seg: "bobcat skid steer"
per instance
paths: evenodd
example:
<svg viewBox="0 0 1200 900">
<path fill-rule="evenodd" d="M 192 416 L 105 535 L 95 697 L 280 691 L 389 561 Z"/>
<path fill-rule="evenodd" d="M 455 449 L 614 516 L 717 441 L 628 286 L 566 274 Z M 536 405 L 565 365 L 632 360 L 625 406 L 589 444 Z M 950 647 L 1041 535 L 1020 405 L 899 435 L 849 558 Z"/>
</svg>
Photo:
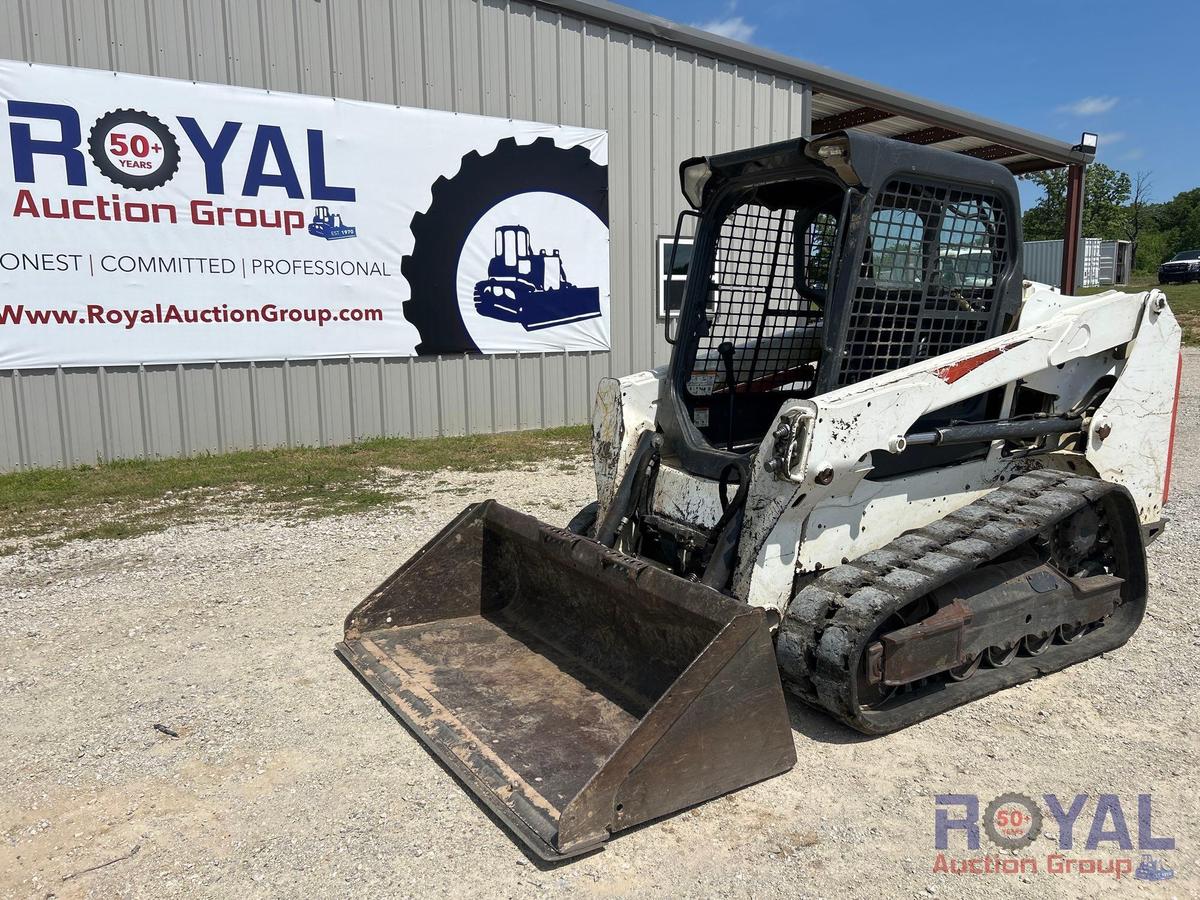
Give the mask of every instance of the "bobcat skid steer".
<svg viewBox="0 0 1200 900">
<path fill-rule="evenodd" d="M 1012 174 L 996 163 L 858 133 L 838 133 L 686 162 L 680 177 L 695 223 L 694 253 L 669 366 L 600 383 L 595 404 L 593 453 L 599 499 L 562 530 L 490 501 L 470 506 L 349 614 L 338 651 L 399 718 L 535 853 L 550 861 L 594 849 L 612 834 L 783 772 L 796 761 L 784 690 L 865 734 L 885 733 L 1121 646 L 1140 624 L 1148 594 L 1144 544 L 1163 527 L 1180 368 L 1180 329 L 1160 292 L 1073 297 L 1022 280 L 1019 198 Z"/>
</svg>

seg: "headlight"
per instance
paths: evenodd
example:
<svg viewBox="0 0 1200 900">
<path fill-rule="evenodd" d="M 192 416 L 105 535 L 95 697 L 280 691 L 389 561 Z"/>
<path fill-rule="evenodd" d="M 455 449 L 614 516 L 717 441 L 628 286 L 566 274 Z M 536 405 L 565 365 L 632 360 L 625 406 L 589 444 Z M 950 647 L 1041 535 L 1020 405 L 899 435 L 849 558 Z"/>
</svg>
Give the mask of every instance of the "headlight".
<svg viewBox="0 0 1200 900">
<path fill-rule="evenodd" d="M 1189 261 L 1189 269 L 1200 269 L 1200 260 Z"/>
<path fill-rule="evenodd" d="M 857 185 L 861 183 L 850 158 L 850 139 L 843 133 L 817 139 L 808 143 L 805 150 L 807 156 L 820 162 L 830 168 L 848 185 Z"/>
<path fill-rule="evenodd" d="M 682 192 L 688 202 L 694 209 L 698 209 L 702 206 L 704 190 L 713 173 L 706 159 L 701 157 L 685 161 L 680 167 L 680 179 Z"/>
</svg>

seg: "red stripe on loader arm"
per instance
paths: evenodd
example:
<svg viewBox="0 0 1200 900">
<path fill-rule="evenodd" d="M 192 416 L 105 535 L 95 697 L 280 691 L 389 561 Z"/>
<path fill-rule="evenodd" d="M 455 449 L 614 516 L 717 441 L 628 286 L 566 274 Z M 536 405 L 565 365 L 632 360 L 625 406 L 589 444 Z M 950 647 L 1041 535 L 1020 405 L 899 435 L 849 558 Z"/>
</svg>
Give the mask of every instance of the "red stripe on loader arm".
<svg viewBox="0 0 1200 900">
<path fill-rule="evenodd" d="M 947 384 L 953 384 L 971 372 L 1010 349 L 1025 343 L 1027 339 L 1023 339 L 978 354 L 956 363 L 939 368 L 933 373 Z"/>
<path fill-rule="evenodd" d="M 1170 431 L 1167 450 L 1164 483 L 1162 501 L 1164 506 L 1169 502 L 1169 498 L 1172 464 L 1173 466 L 1173 452 L 1176 434 L 1177 418 L 1183 370 L 1183 362 L 1182 351 L 1179 352 L 1177 370 L 1171 418 Z"/>
</svg>

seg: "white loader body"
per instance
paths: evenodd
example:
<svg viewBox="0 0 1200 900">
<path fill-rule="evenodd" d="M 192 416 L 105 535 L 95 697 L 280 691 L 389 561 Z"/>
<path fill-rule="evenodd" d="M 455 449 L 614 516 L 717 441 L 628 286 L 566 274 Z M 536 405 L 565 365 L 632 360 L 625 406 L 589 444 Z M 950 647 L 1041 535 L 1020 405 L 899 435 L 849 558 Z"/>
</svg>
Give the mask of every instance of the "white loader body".
<svg viewBox="0 0 1200 900">
<path fill-rule="evenodd" d="M 1018 326 L 1008 334 L 806 400 L 783 402 L 776 422 L 801 422 L 784 468 L 772 473 L 765 467 L 775 452 L 770 432 L 755 455 L 740 557 L 732 585 L 735 597 L 782 614 L 790 599 L 796 573 L 820 571 L 883 546 L 901 534 L 936 520 L 973 501 L 1030 467 L 1057 468 L 1095 476 L 1126 487 L 1137 501 L 1141 522 L 1150 529 L 1161 520 L 1167 485 L 1181 330 L 1160 291 L 1131 294 L 1112 291 L 1089 297 L 1066 296 L 1046 285 L 1027 283 Z M 1057 397 L 1054 413 L 1068 411 L 1104 375 L 1116 381 L 1093 420 L 1086 450 L 1055 452 L 1029 459 L 1002 456 L 998 440 L 987 458 L 884 480 L 871 480 L 872 455 L 900 452 L 904 437 L 922 416 L 998 387 L 1021 381 Z M 593 451 L 601 518 L 630 460 L 639 435 L 653 429 L 664 368 L 600 382 L 593 417 Z M 661 516 L 704 529 L 711 529 L 722 513 L 717 482 L 685 472 L 664 459 L 655 485 L 654 508 Z"/>
</svg>

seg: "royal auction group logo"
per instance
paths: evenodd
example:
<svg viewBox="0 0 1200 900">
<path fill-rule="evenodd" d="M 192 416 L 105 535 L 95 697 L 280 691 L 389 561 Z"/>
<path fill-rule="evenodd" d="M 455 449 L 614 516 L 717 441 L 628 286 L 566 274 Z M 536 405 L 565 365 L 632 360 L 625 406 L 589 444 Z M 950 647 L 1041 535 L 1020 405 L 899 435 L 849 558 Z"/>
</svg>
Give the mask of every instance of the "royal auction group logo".
<svg viewBox="0 0 1200 900">
<path fill-rule="evenodd" d="M 327 170 L 326 135 L 321 128 L 286 129 L 277 124 L 208 119 L 202 122 L 194 116 L 154 114 L 144 109 L 120 108 L 104 112 L 93 120 L 71 105 L 9 98 L 3 105 L 8 117 L 8 144 L 14 181 L 19 185 L 11 217 L 109 223 L 207 226 L 280 230 L 287 236 L 306 233 L 329 240 L 356 236 L 357 228 L 342 221 L 342 213 L 359 199 L 355 186 L 334 183 Z M 88 196 L 74 189 L 99 187 L 87 161 L 112 185 L 138 192 L 153 192 L 174 180 L 185 154 L 191 171 L 203 177 L 202 197 L 198 181 L 166 197 L 156 194 L 128 197 L 111 191 Z M 318 204 L 306 229 L 305 201 L 337 203 L 337 208 Z M 85 141 L 82 125 L 93 121 Z"/>
<path fill-rule="evenodd" d="M 931 871 L 955 875 L 1098 875 L 1118 879 L 1129 878 L 1159 882 L 1175 875 L 1161 853 L 1175 850 L 1175 837 L 1154 834 L 1152 795 L 1139 793 L 1136 798 L 1136 818 L 1132 822 L 1117 794 L 1078 794 L 1068 800 L 1053 794 L 1042 794 L 1040 802 L 1023 793 L 1006 792 L 983 805 L 976 794 L 944 794 L 935 796 L 934 823 L 936 853 Z M 1044 834 L 1047 823 L 1057 826 L 1053 851 L 1032 853 L 1030 847 Z M 983 852 L 983 835 L 998 853 Z M 1076 846 L 1077 837 L 1082 840 L 1082 849 Z"/>
</svg>

